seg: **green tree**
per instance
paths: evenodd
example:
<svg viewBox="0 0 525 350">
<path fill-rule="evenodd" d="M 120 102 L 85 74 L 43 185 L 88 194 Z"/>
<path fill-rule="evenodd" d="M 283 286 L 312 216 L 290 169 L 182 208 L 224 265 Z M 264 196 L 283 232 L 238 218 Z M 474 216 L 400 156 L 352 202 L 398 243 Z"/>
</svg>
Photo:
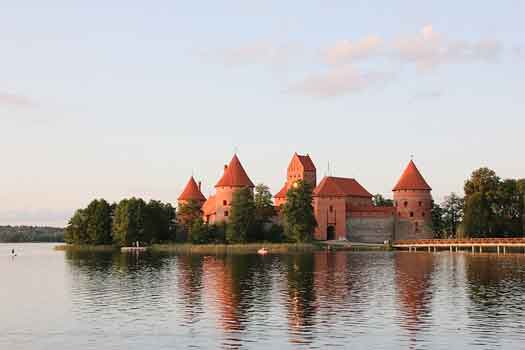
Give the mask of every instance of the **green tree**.
<svg viewBox="0 0 525 350">
<path fill-rule="evenodd" d="M 435 237 L 438 238 L 446 238 L 446 233 L 444 230 L 443 214 L 443 210 L 441 206 L 433 201 L 432 202 L 431 216 L 432 218 L 432 229 Z"/>
<path fill-rule="evenodd" d="M 133 244 L 137 241 L 143 243 L 149 243 L 152 239 L 145 233 L 145 225 L 144 221 L 146 212 L 146 204 L 142 199 L 138 199 L 133 197 L 133 198 L 120 201 L 116 208 L 113 223 L 113 236 L 114 242 L 122 246 Z"/>
<path fill-rule="evenodd" d="M 477 192 L 470 195 L 466 198 L 465 203 L 463 226 L 465 232 L 468 236 L 473 237 L 487 237 L 486 222 L 485 206 L 483 203 L 483 197 L 481 193 Z"/>
<path fill-rule="evenodd" d="M 313 198 L 312 193 L 313 190 L 311 185 L 300 180 L 296 182 L 294 186 L 287 192 L 286 198 L 286 202 L 283 207 L 282 214 L 284 233 L 286 239 L 292 242 L 307 242 L 313 240 L 313 233 L 317 224 L 312 203 Z"/>
<path fill-rule="evenodd" d="M 447 235 L 452 235 L 453 237 L 457 237 L 458 231 L 459 226 L 463 220 L 464 212 L 464 199 L 454 193 L 449 194 L 451 195 L 445 197 L 444 201 L 441 205 L 442 211 L 442 215 L 444 230 Z"/>
<path fill-rule="evenodd" d="M 276 212 L 273 203 L 272 196 L 269 190 L 269 187 L 263 184 L 258 184 L 255 188 L 254 203 L 255 201 L 255 214 L 254 237 L 255 241 L 261 241 L 266 240 L 275 239 L 275 230 L 272 225 L 270 225 L 272 219 L 276 214 Z M 273 229 L 273 231 L 269 231 Z"/>
<path fill-rule="evenodd" d="M 183 234 L 189 235 L 189 231 L 196 219 L 202 218 L 203 214 L 200 204 L 193 200 L 187 201 L 189 202 L 179 204 L 177 211 L 177 222 Z"/>
<path fill-rule="evenodd" d="M 494 231 L 495 227 L 496 217 L 493 206 L 498 197 L 498 193 L 500 184 L 500 179 L 493 170 L 485 167 L 475 170 L 470 177 L 464 184 L 465 198 L 464 229 L 466 234 L 478 237 L 485 237 L 495 235 Z"/>
<path fill-rule="evenodd" d="M 393 207 L 394 205 L 394 203 L 392 199 L 388 199 L 384 198 L 381 194 L 375 194 L 372 199 L 372 202 L 373 206 L 378 207 Z"/>
<path fill-rule="evenodd" d="M 234 192 L 231 205 L 231 212 L 226 230 L 226 239 L 228 243 L 243 243 L 254 240 L 254 231 L 256 222 L 255 218 L 256 210 L 253 194 L 251 188 L 245 187 Z"/>
<path fill-rule="evenodd" d="M 75 244 L 86 244 L 89 240 L 87 231 L 88 223 L 87 216 L 84 209 L 78 209 L 70 219 L 64 233 L 64 239 L 66 243 Z"/>
<path fill-rule="evenodd" d="M 97 200 L 98 199 L 92 201 L 84 211 L 87 217 L 87 229 L 88 243 L 96 245 L 103 244 L 110 244 L 112 240 L 111 234 L 112 224 L 112 214 L 111 207 L 108 202 L 103 199 Z"/>
<path fill-rule="evenodd" d="M 192 225 L 189 230 L 189 238 L 192 243 L 197 244 L 201 244 L 208 243 L 209 241 L 209 231 L 207 226 L 203 221 L 202 217 L 199 217 L 193 221 Z"/>
<path fill-rule="evenodd" d="M 156 200 L 150 200 L 146 207 L 144 222 L 145 222 L 145 238 L 146 242 L 164 242 L 175 239 L 175 212 L 171 204 L 165 204 Z"/>
</svg>

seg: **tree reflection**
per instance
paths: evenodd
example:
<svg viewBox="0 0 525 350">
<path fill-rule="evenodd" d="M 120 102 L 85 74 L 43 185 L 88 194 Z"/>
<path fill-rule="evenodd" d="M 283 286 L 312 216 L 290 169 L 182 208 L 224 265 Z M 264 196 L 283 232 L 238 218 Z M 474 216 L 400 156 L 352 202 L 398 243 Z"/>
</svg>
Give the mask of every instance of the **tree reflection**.
<svg viewBox="0 0 525 350">
<path fill-rule="evenodd" d="M 317 309 L 316 300 L 314 275 L 315 257 L 311 254 L 294 254 L 283 257 L 286 269 L 287 290 L 288 300 L 286 304 L 288 311 L 288 319 L 290 330 L 292 343 L 301 343 L 308 344 L 312 342 L 314 337 L 314 317 Z"/>
</svg>

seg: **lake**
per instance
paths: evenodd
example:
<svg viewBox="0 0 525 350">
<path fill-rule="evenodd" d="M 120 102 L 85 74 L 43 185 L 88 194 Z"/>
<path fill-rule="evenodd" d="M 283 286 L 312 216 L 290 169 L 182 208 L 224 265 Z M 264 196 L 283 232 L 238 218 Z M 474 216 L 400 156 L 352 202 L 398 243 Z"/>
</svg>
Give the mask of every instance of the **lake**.
<svg viewBox="0 0 525 350">
<path fill-rule="evenodd" d="M 160 349 L 193 348 L 254 349 L 343 348 L 370 349 L 525 349 L 525 255 L 406 252 L 320 252 L 305 254 L 203 256 L 199 255 L 83 253 L 53 251 L 53 244 L 0 244 L 0 349 Z M 8 256 L 13 246 L 20 255 L 14 258 Z"/>
</svg>

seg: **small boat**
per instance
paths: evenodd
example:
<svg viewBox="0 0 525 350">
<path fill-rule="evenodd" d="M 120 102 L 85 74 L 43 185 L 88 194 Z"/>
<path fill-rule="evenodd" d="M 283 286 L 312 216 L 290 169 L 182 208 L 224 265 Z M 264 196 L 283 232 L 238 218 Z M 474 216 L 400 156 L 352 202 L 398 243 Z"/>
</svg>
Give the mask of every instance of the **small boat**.
<svg viewBox="0 0 525 350">
<path fill-rule="evenodd" d="M 256 252 L 261 255 L 265 255 L 268 254 L 268 250 L 264 247 L 261 248 Z"/>
</svg>

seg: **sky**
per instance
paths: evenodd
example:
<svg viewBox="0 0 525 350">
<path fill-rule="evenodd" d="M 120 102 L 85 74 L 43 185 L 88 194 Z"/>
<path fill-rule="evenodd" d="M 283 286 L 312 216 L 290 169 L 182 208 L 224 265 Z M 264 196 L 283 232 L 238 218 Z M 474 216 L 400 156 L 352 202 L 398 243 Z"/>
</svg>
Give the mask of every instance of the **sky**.
<svg viewBox="0 0 525 350">
<path fill-rule="evenodd" d="M 203 182 L 203 192 L 208 197 L 235 150 L 253 182 L 266 183 L 275 194 L 284 183 L 287 166 L 294 152 L 311 155 L 317 167 L 319 181 L 326 174 L 356 178 L 368 191 L 391 197 L 391 190 L 412 155 L 439 202 L 450 192 L 462 193 L 463 183 L 474 169 L 487 165 L 503 178 L 525 178 L 523 157 L 525 121 L 525 0 L 478 1 L 285 1 L 148 1 L 0 0 L 0 216 L 0 225 L 65 225 L 75 209 L 100 196 L 114 202 L 131 195 L 174 203 L 191 174 Z"/>
</svg>

